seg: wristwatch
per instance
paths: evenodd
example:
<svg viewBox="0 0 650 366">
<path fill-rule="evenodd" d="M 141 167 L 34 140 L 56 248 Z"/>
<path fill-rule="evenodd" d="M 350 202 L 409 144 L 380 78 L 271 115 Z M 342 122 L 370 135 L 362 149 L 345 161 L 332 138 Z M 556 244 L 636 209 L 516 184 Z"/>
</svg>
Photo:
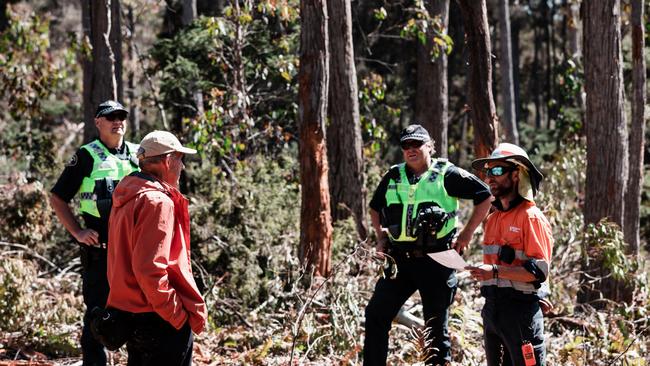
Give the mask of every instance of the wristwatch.
<svg viewBox="0 0 650 366">
<path fill-rule="evenodd" d="M 499 274 L 498 267 L 496 264 L 492 264 L 492 267 L 493 279 L 497 279 L 499 278 Z"/>
</svg>

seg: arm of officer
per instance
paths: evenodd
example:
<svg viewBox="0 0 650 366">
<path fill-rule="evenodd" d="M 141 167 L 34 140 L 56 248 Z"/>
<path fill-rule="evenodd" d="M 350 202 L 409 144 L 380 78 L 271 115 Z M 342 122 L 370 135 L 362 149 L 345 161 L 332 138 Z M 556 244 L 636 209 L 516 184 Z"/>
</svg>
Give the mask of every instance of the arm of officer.
<svg viewBox="0 0 650 366">
<path fill-rule="evenodd" d="M 79 242 L 91 246 L 97 246 L 99 245 L 97 232 L 91 229 L 82 229 L 75 217 L 68 203 L 63 200 L 56 193 L 51 193 L 50 198 L 50 204 L 58 218 L 71 235 Z"/>
<path fill-rule="evenodd" d="M 376 248 L 377 252 L 381 253 L 385 253 L 388 248 L 388 239 L 387 235 L 383 230 L 380 223 L 379 213 L 371 208 L 370 211 L 371 218 L 371 222 L 377 237 L 377 244 Z"/>
<path fill-rule="evenodd" d="M 489 196 L 480 203 L 475 205 L 471 215 L 467 222 L 459 234 L 452 246 L 459 253 L 463 251 L 468 245 L 476 229 L 481 223 L 488 213 L 493 197 Z"/>
</svg>

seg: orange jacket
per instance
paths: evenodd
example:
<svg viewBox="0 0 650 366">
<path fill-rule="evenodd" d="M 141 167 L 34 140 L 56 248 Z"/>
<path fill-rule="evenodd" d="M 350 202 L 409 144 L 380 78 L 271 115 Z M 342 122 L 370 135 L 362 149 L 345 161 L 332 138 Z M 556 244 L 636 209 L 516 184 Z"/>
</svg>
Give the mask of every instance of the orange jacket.
<svg viewBox="0 0 650 366">
<path fill-rule="evenodd" d="M 188 319 L 193 332 L 199 333 L 203 330 L 207 317 L 206 305 L 197 287 L 191 270 L 188 201 L 178 190 L 167 184 L 142 173 L 136 173 L 124 178 L 118 185 L 113 195 L 113 206 L 109 221 L 108 266 L 108 280 L 110 287 L 107 306 L 134 313 L 155 312 L 177 329 L 181 328 Z"/>
<path fill-rule="evenodd" d="M 547 278 L 542 286 L 547 287 L 550 263 L 554 241 L 550 224 L 544 215 L 533 202 L 525 200 L 509 210 L 505 211 L 495 210 L 488 215 L 484 230 L 483 258 L 485 264 L 496 264 L 506 266 L 522 266 L 527 260 L 534 260 L 539 268 L 543 271 Z M 483 281 L 481 285 L 496 285 L 500 287 L 511 287 L 525 293 L 538 293 L 533 284 L 503 279 L 493 280 Z M 498 255 L 500 247 L 507 244 L 515 250 L 515 260 L 510 264 L 500 261 Z"/>
</svg>

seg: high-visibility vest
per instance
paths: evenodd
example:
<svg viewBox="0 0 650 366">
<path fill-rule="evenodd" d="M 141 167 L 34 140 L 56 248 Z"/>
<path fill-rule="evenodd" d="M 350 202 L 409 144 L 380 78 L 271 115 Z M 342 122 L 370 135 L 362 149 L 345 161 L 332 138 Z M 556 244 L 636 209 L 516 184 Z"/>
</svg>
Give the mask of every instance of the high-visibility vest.
<svg viewBox="0 0 650 366">
<path fill-rule="evenodd" d="M 395 237 L 389 231 L 389 237 L 394 243 L 405 242 L 415 242 L 417 237 L 409 236 L 420 208 L 426 205 L 436 204 L 451 216 L 443 227 L 436 235 L 437 239 L 445 237 L 455 228 L 457 223 L 456 212 L 458 208 L 458 198 L 449 196 L 444 186 L 444 174 L 451 165 L 446 159 L 440 158 L 433 161 L 428 171 L 424 173 L 416 184 L 410 184 L 407 176 L 405 163 L 399 164 L 399 180 L 390 179 L 385 197 L 388 211 L 398 213 L 401 205 L 401 218 L 394 214 L 392 218 L 388 217 L 388 225 L 400 224 L 400 234 Z"/>
<path fill-rule="evenodd" d="M 132 161 L 136 159 L 136 153 L 139 145 L 126 142 L 127 148 L 131 158 L 127 160 L 120 159 L 113 155 L 99 140 L 95 140 L 81 147 L 88 151 L 93 160 L 93 168 L 89 177 L 84 177 L 79 191 L 80 197 L 80 211 L 99 218 L 101 216 L 97 204 L 97 199 L 108 199 L 112 194 L 113 189 L 122 178 L 139 169 Z M 98 182 L 103 180 L 107 181 L 104 192 L 96 192 Z"/>
</svg>

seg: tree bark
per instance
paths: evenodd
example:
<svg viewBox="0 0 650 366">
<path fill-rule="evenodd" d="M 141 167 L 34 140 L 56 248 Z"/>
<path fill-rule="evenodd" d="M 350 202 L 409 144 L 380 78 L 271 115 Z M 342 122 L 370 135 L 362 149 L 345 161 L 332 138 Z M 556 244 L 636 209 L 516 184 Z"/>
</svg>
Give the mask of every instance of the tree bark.
<svg viewBox="0 0 650 366">
<path fill-rule="evenodd" d="M 91 57 L 83 59 L 83 89 L 84 127 L 84 141 L 90 141 L 96 137 L 97 133 L 94 121 L 96 107 L 101 103 L 109 99 L 121 101 L 123 93 L 122 74 L 121 32 L 120 19 L 120 5 L 119 0 L 84 0 L 82 4 L 82 23 L 84 34 L 92 47 Z"/>
<path fill-rule="evenodd" d="M 9 20 L 8 16 L 7 11 L 8 0 L 0 0 L 0 33 L 7 29 L 9 25 Z"/>
<path fill-rule="evenodd" d="M 328 156 L 330 164 L 330 183 L 332 219 L 336 221 L 354 215 L 359 236 L 362 240 L 366 238 L 368 229 L 367 224 L 365 177 L 363 159 L 363 143 L 361 135 L 357 82 L 352 35 L 352 28 L 351 5 L 350 0 L 330 0 L 327 4 L 329 17 L 330 71 L 329 99 L 328 104 L 330 119 L 330 123 L 327 129 L 328 151 Z"/>
<path fill-rule="evenodd" d="M 628 173 L 628 159 L 626 121 L 624 112 L 620 17 L 620 0 L 615 0 L 584 1 L 584 33 L 586 112 L 587 162 L 584 216 L 586 224 L 597 223 L 603 218 L 624 228 L 624 195 Z M 631 289 L 622 282 L 616 281 L 609 277 L 609 270 L 600 264 L 603 258 L 590 258 L 584 269 L 591 277 L 603 277 L 598 281 L 590 285 L 584 285 L 579 292 L 578 301 L 585 302 L 603 297 L 617 301 L 631 299 Z"/>
<path fill-rule="evenodd" d="M 435 142 L 437 156 L 448 157 L 448 92 L 447 69 L 448 61 L 447 54 L 442 50 L 437 58 L 432 59 L 432 48 L 437 47 L 433 42 L 434 33 L 431 25 L 427 31 L 426 44 L 417 41 L 417 59 L 416 104 L 415 113 L 416 121 L 426 128 Z M 428 0 L 425 4 L 431 18 L 439 17 L 441 25 L 447 33 L 449 14 L 449 0 Z"/>
<path fill-rule="evenodd" d="M 620 31 L 620 0 L 585 1 L 585 35 L 584 39 L 585 51 L 585 87 L 587 94 L 587 118 L 586 122 L 587 140 L 587 176 L 586 180 L 585 217 L 586 223 L 595 223 L 605 217 L 623 227 L 623 198 L 627 176 L 626 120 L 623 107 L 623 92 L 622 61 Z"/>
<path fill-rule="evenodd" d="M 469 61 L 468 89 L 470 113 L 474 129 L 474 149 L 476 158 L 487 157 L 496 146 L 498 138 L 498 120 L 491 87 L 492 82 L 491 49 L 486 6 L 485 0 L 458 0 L 463 17 Z"/>
<path fill-rule="evenodd" d="M 625 215 L 624 219 L 625 227 L 624 233 L 626 241 L 629 245 L 629 253 L 637 254 L 639 249 L 639 233 L 640 225 L 639 221 L 641 198 L 641 190 L 643 186 L 643 177 L 644 157 L 643 153 L 645 141 L 645 122 L 644 118 L 646 95 L 645 91 L 646 85 L 646 69 L 643 50 L 645 37 L 644 26 L 644 9 L 643 0 L 632 0 L 632 13 L 631 17 L 632 37 L 632 77 L 631 130 L 629 136 L 629 176 L 627 184 L 627 192 L 625 198 Z"/>
<path fill-rule="evenodd" d="M 126 68 L 127 70 L 127 85 L 126 94 L 129 111 L 130 134 L 131 140 L 135 140 L 136 137 L 140 136 L 140 110 L 137 102 L 136 101 L 136 77 L 138 65 L 138 59 L 135 42 L 136 23 L 133 14 L 133 6 L 129 4 L 130 5 L 126 5 L 127 11 L 126 10 L 127 36 L 127 40 L 128 60 Z"/>
<path fill-rule="evenodd" d="M 516 121 L 516 115 L 514 91 L 513 76 L 513 65 L 511 36 L 510 25 L 510 17 L 509 4 L 508 0 L 499 0 L 500 58 L 502 99 L 503 105 L 503 127 L 507 141 L 519 145 L 519 139 Z"/>
<path fill-rule="evenodd" d="M 299 255 L 301 262 L 308 272 L 312 272 L 317 276 L 329 276 L 331 269 L 330 257 L 331 253 L 332 231 L 328 177 L 328 166 L 325 128 L 327 113 L 327 99 L 329 76 L 328 32 L 327 23 L 327 6 L 324 0 L 302 0 L 300 4 L 301 24 L 301 40 L 299 82 L 299 124 L 300 146 L 299 152 L 301 189 L 301 233 Z"/>
</svg>

